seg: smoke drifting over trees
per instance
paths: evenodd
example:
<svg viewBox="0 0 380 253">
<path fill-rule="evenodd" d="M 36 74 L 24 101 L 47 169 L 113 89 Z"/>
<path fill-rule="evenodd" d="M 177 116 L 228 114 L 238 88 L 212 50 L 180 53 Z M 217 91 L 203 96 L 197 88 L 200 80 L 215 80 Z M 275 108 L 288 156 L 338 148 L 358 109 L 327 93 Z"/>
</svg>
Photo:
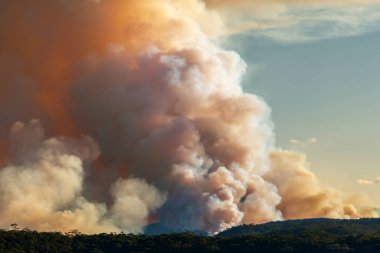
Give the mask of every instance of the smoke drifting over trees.
<svg viewBox="0 0 380 253">
<path fill-rule="evenodd" d="M 237 53 L 222 49 L 216 38 L 227 29 L 222 16 L 214 9 L 208 9 L 204 2 L 194 0 L 178 1 L 161 0 L 129 1 L 104 0 L 100 1 L 42 0 L 38 2 L 5 0 L 0 3 L 1 36 L 0 45 L 0 149 L 0 226 L 5 227 L 14 222 L 34 229 L 67 231 L 75 228 L 86 233 L 121 231 L 139 233 L 149 223 L 158 221 L 169 227 L 204 230 L 213 233 L 235 225 L 293 218 L 318 217 L 351 218 L 376 216 L 376 212 L 364 200 L 345 197 L 338 191 L 321 187 L 315 175 L 310 171 L 302 154 L 275 149 L 269 108 L 263 100 L 242 90 L 240 82 L 246 65 Z"/>
</svg>

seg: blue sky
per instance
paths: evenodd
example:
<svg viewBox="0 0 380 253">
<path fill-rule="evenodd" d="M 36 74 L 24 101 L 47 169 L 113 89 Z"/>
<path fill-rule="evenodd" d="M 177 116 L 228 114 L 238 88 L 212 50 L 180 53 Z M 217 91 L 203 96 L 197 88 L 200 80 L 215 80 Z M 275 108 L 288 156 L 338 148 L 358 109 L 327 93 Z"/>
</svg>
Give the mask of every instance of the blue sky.
<svg viewBox="0 0 380 253">
<path fill-rule="evenodd" d="M 243 82 L 244 89 L 263 97 L 272 109 L 272 117 L 274 121 L 277 145 L 284 148 L 298 150 L 306 153 L 312 169 L 317 174 L 324 185 L 337 187 L 348 193 L 357 193 L 364 192 L 370 195 L 371 199 L 380 205 L 380 197 L 377 193 L 380 188 L 380 184 L 367 185 L 359 184 L 358 179 L 374 180 L 380 176 L 380 60 L 380 31 L 376 31 L 354 36 L 330 38 L 311 42 L 291 43 L 283 43 L 261 37 L 249 35 L 239 35 L 234 37 L 229 41 L 228 46 L 237 51 L 248 64 L 248 70 Z"/>
</svg>

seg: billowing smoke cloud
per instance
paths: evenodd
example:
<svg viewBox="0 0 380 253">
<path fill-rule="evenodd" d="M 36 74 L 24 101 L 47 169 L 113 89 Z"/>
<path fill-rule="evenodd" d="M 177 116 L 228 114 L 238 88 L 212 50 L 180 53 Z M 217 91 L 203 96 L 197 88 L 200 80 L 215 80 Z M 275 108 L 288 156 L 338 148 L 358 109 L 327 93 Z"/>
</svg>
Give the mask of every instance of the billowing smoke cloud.
<svg viewBox="0 0 380 253">
<path fill-rule="evenodd" d="M 72 140 L 61 137 L 57 138 L 46 139 L 39 121 L 33 120 L 26 125 L 17 121 L 13 126 L 10 133 L 10 144 L 13 156 L 9 158 L 9 165 L 0 170 L 0 200 L 2 204 L 0 210 L 0 227 L 7 227 L 12 219 L 25 226 L 41 230 L 63 230 L 78 229 L 83 232 L 92 233 L 100 231 L 112 232 L 122 230 L 132 232 L 141 232 L 141 227 L 145 225 L 148 214 L 158 208 L 164 201 L 165 195 L 158 192 L 156 188 L 139 179 L 121 179 L 112 186 L 112 195 L 114 202 L 108 211 L 105 203 L 90 202 L 82 196 L 84 172 L 84 163 L 94 160 L 99 154 L 98 145 L 89 137 L 85 136 L 80 139 Z M 126 215 L 121 217 L 121 213 Z"/>
<path fill-rule="evenodd" d="M 277 206 L 285 218 L 292 219 L 314 217 L 347 218 L 358 218 L 362 216 L 373 216 L 373 208 L 363 205 L 363 199 L 342 196 L 342 193 L 335 189 L 323 188 L 319 183 L 316 177 L 308 168 L 309 167 L 303 154 L 292 151 L 275 151 L 270 154 L 271 170 L 265 175 L 265 179 L 277 186 L 279 192 L 282 197 L 282 202 Z"/>
<path fill-rule="evenodd" d="M 337 191 L 321 187 L 314 175 L 309 171 L 302 155 L 288 151 L 276 151 L 267 104 L 255 95 L 244 93 L 239 84 L 246 65 L 236 53 L 224 50 L 218 44 L 217 35 L 223 33 L 224 25 L 218 13 L 207 8 L 204 2 L 194 0 L 178 1 L 130 1 L 107 0 L 101 1 L 43 0 L 38 3 L 8 0 L 0 2 L 1 22 L 0 33 L 5 40 L 0 41 L 1 82 L 0 87 L 0 150 L 3 155 L 0 160 L 0 227 L 6 227 L 13 222 L 40 230 L 69 230 L 75 228 L 87 233 L 115 231 L 140 232 L 146 224 L 158 221 L 169 227 L 217 232 L 229 227 L 245 223 L 259 223 L 290 218 L 319 217 L 353 218 L 377 215 L 363 200 L 347 198 Z"/>
</svg>

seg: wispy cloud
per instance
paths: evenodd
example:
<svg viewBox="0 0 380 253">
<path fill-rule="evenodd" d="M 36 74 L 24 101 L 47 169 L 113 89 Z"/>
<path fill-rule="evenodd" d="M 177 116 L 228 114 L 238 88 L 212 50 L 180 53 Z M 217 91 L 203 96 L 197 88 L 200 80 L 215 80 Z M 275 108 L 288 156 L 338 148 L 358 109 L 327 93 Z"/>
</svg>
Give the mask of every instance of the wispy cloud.
<svg viewBox="0 0 380 253">
<path fill-rule="evenodd" d="M 348 0 L 344 1 L 338 0 L 325 1 L 321 0 L 299 1 L 287 1 L 273 0 L 269 1 L 243 0 L 238 1 L 226 0 L 219 1 L 213 0 L 205 0 L 206 4 L 211 8 L 216 8 L 228 17 L 227 25 L 231 33 L 240 32 L 254 36 L 267 38 L 282 43 L 292 43 L 309 42 L 324 39 L 359 35 L 380 29 L 380 0 Z"/>
<path fill-rule="evenodd" d="M 290 10 L 286 13 L 284 13 L 282 18 L 289 20 L 282 26 L 276 26 L 266 29 L 257 30 L 252 29 L 246 32 L 247 33 L 259 37 L 264 37 L 283 43 L 295 43 L 316 41 L 326 39 L 359 35 L 374 31 L 379 28 L 380 20 L 380 6 L 371 7 L 331 8 L 309 9 L 302 9 Z"/>
<path fill-rule="evenodd" d="M 357 182 L 358 184 L 368 186 L 372 186 L 376 184 L 380 184 L 380 177 L 375 178 L 377 179 L 372 180 L 362 179 L 358 179 Z"/>
<path fill-rule="evenodd" d="M 318 139 L 314 137 L 311 137 L 311 138 L 304 140 L 293 139 L 289 140 L 290 144 L 294 146 L 301 147 L 305 147 L 311 145 L 317 144 L 318 143 Z"/>
<path fill-rule="evenodd" d="M 308 145 L 309 144 L 314 144 L 318 143 L 318 142 L 317 138 L 313 137 L 307 140 Z"/>
</svg>

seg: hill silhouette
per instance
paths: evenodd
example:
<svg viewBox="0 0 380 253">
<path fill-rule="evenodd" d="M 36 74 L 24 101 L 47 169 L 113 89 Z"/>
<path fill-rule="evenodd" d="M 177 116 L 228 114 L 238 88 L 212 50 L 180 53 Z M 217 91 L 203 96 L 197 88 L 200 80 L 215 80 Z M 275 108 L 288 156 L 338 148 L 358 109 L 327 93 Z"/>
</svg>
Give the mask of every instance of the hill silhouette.
<svg viewBox="0 0 380 253">
<path fill-rule="evenodd" d="M 228 237 L 248 235 L 269 234 L 293 234 L 318 233 L 323 232 L 338 235 L 356 235 L 374 233 L 380 233 L 380 219 L 374 218 L 351 220 L 319 218 L 315 219 L 292 220 L 282 221 L 278 221 L 255 225 L 244 225 L 231 228 L 218 234 L 221 237 Z"/>
<path fill-rule="evenodd" d="M 341 220 L 325 219 L 309 219 L 305 220 L 297 220 L 274 222 L 258 225 L 244 225 L 229 229 L 215 236 L 205 236 L 190 232 L 169 234 L 169 230 L 160 224 L 152 224 L 150 232 L 159 233 L 164 232 L 164 234 L 153 235 L 141 234 L 136 235 L 120 233 L 86 235 L 74 230 L 68 233 L 54 232 L 40 232 L 18 228 L 14 223 L 12 231 L 0 230 L 0 253 L 30 253 L 34 252 L 59 253 L 113 253 L 136 252 L 226 252 L 253 252 L 257 253 L 286 252 L 314 253 L 321 252 L 343 252 L 376 253 L 380 252 L 380 219 Z"/>
</svg>

